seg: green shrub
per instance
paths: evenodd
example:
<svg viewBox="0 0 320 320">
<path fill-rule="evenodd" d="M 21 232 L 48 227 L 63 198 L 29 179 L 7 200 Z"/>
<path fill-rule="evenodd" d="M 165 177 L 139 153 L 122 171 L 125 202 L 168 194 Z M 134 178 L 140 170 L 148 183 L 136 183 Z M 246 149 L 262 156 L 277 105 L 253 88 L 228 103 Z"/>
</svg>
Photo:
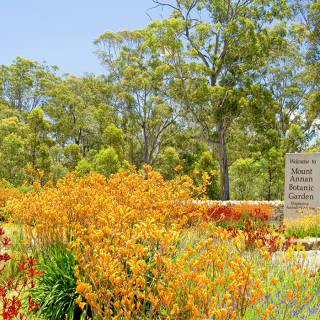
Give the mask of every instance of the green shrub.
<svg viewBox="0 0 320 320">
<path fill-rule="evenodd" d="M 39 255 L 40 267 L 44 272 L 44 276 L 38 278 L 38 285 L 30 291 L 30 293 L 34 301 L 39 304 L 40 308 L 36 312 L 37 319 L 59 320 L 62 319 L 72 319 L 76 320 L 85 319 L 85 315 L 76 302 L 77 298 L 82 297 L 76 292 L 77 283 L 76 285 L 77 280 L 74 275 L 75 271 L 75 255 L 66 247 L 62 248 L 61 245 L 53 245 L 43 249 Z M 87 311 L 89 316 L 91 315 L 91 311 L 88 306 Z"/>
</svg>

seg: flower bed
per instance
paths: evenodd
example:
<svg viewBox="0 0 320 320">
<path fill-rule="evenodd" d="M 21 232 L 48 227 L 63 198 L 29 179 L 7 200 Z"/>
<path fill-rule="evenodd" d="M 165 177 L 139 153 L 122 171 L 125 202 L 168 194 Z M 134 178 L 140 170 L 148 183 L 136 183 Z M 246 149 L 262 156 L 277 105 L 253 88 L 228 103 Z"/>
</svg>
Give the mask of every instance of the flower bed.
<svg viewBox="0 0 320 320">
<path fill-rule="evenodd" d="M 265 202 L 245 202 L 233 202 L 233 205 L 223 206 L 218 203 L 211 203 L 207 211 L 209 219 L 213 220 L 219 225 L 225 228 L 234 235 L 241 230 L 246 236 L 248 244 L 252 243 L 260 237 L 264 244 L 271 248 L 275 245 L 277 241 L 288 244 L 300 242 L 307 250 L 318 248 L 320 240 L 320 215 L 319 210 L 315 213 L 305 208 L 304 213 L 300 212 L 300 217 L 297 219 L 285 219 L 285 224 L 273 224 L 270 219 L 273 215 L 273 208 L 268 206 Z"/>
<path fill-rule="evenodd" d="M 83 320 L 87 314 L 92 319 L 246 319 L 266 319 L 273 314 L 279 319 L 288 319 L 293 312 L 300 311 L 307 302 L 313 306 L 318 303 L 313 285 L 318 277 L 309 278 L 308 270 L 304 270 L 297 264 L 293 264 L 290 270 L 276 272 L 271 266 L 269 249 L 265 244 L 258 227 L 267 213 L 258 210 L 248 213 L 248 219 L 237 218 L 237 222 L 243 226 L 242 230 L 248 230 L 250 242 L 240 233 L 217 226 L 213 216 L 217 213 L 207 214 L 207 206 L 193 202 L 194 197 L 203 190 L 203 186 L 195 187 L 190 177 L 180 177 L 174 181 L 166 182 L 159 173 L 146 166 L 144 171 L 128 171 L 116 174 L 108 182 L 104 177 L 94 173 L 82 178 L 70 174 L 54 188 L 48 186 L 41 190 L 30 193 L 18 204 L 11 207 L 15 220 L 23 225 L 31 249 L 36 253 L 55 253 L 57 259 L 41 260 L 40 265 L 47 264 L 44 274 L 32 296 L 35 302 L 39 304 L 38 315 L 56 312 L 58 319 L 63 318 L 68 309 L 67 319 L 73 319 L 77 311 L 74 301 L 80 306 Z M 63 278 L 66 273 L 71 280 L 69 289 L 74 290 L 68 301 L 60 299 L 65 291 Z M 61 294 L 54 300 L 57 293 L 52 287 L 45 285 L 53 276 Z M 62 269 L 63 262 L 68 260 L 74 268 Z M 286 280 L 286 288 L 282 287 L 284 276 Z M 253 225 L 247 225 L 245 220 L 252 221 Z M 148 170 L 148 179 L 144 178 Z"/>
</svg>

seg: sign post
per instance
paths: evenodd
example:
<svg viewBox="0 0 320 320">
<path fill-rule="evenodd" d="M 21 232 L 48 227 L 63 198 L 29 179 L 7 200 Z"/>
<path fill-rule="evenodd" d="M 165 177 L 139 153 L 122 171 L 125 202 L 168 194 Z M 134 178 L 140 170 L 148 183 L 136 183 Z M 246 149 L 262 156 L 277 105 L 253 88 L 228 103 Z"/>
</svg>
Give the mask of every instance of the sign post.
<svg viewBox="0 0 320 320">
<path fill-rule="evenodd" d="M 303 210 L 306 206 L 314 212 L 319 208 L 320 202 L 319 203 L 320 195 L 320 153 L 310 153 L 290 154 L 286 154 L 285 184 L 285 193 L 284 214 L 284 218 L 292 218 L 296 219 L 298 216 L 298 209 Z"/>
</svg>

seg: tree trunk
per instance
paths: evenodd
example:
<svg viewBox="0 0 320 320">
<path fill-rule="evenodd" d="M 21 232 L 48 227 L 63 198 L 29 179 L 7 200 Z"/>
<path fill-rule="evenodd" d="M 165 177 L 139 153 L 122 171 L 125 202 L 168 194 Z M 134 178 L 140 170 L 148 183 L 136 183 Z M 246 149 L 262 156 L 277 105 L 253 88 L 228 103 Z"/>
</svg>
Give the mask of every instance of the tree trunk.
<svg viewBox="0 0 320 320">
<path fill-rule="evenodd" d="M 268 199 L 266 200 L 270 201 L 271 199 L 271 190 L 272 176 L 271 165 L 270 163 L 269 174 L 269 184 L 268 191 L 269 189 L 268 194 Z"/>
<path fill-rule="evenodd" d="M 148 138 L 146 130 L 146 126 L 145 121 L 141 127 L 143 140 L 144 143 L 142 144 L 143 152 L 143 158 L 144 164 L 150 165 L 149 153 L 148 144 Z M 149 170 L 145 169 L 145 180 L 148 180 L 148 171 Z"/>
<path fill-rule="evenodd" d="M 226 132 L 223 121 L 219 121 L 217 124 L 217 129 L 219 137 L 219 153 L 220 175 L 220 200 L 224 201 L 230 199 L 229 194 L 229 182 L 228 167 L 227 156 L 226 147 L 225 134 Z"/>
<path fill-rule="evenodd" d="M 143 158 L 144 164 L 150 164 L 149 161 L 149 157 L 148 142 L 148 138 L 146 130 L 146 125 L 144 122 L 141 127 L 141 129 L 143 140 L 143 144 L 141 145 L 143 150 L 142 149 L 143 154 Z"/>
</svg>

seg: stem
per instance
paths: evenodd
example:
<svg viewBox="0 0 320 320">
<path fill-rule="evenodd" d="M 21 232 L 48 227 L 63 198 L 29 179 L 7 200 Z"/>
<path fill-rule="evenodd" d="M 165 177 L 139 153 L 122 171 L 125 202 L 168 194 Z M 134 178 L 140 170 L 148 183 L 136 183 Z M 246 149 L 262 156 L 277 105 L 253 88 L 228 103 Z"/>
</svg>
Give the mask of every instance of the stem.
<svg viewBox="0 0 320 320">
<path fill-rule="evenodd" d="M 245 313 L 246 310 L 243 310 L 243 307 L 245 299 L 246 288 L 248 283 L 249 273 L 250 272 L 248 272 L 245 285 L 244 288 L 243 295 L 240 308 L 240 313 L 241 317 L 243 317 Z"/>
<path fill-rule="evenodd" d="M 286 317 L 286 315 L 288 307 L 288 303 L 287 302 L 286 306 L 283 318 L 284 320 Z M 288 300 L 288 302 L 289 302 L 289 301 Z"/>
</svg>

